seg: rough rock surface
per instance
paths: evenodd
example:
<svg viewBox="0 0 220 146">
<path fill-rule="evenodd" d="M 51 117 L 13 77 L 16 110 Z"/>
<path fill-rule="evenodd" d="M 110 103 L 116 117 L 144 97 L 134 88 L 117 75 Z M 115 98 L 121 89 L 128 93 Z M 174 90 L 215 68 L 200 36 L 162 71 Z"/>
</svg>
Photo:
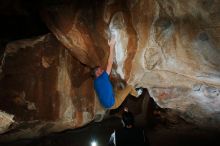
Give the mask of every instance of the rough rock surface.
<svg viewBox="0 0 220 146">
<path fill-rule="evenodd" d="M 110 35 L 114 35 L 117 41 L 116 46 L 115 69 L 113 73 L 118 75 L 129 84 L 133 85 L 137 85 L 148 89 L 151 95 L 158 103 L 162 107 L 171 108 L 176 110 L 187 120 L 198 124 L 219 127 L 220 113 L 220 40 L 219 34 L 220 20 L 220 2 L 216 0 L 190 0 L 186 1 L 178 0 L 121 0 L 93 1 L 83 0 L 67 5 L 57 6 L 46 10 L 44 14 L 45 21 L 50 29 L 56 36 L 72 53 L 79 60 L 85 64 L 91 66 L 100 62 L 106 59 L 106 53 L 102 52 L 106 49 L 107 40 Z"/>
<path fill-rule="evenodd" d="M 1 63 L 0 84 L 0 110 L 14 116 L 15 125 L 24 122 L 23 126 L 19 124 L 20 128 L 26 128 L 26 133 L 17 138 L 44 134 L 53 131 L 59 131 L 63 129 L 79 127 L 91 121 L 98 112 L 102 112 L 102 109 L 98 105 L 93 91 L 91 78 L 88 77 L 88 68 L 97 65 L 105 66 L 107 62 L 108 52 L 107 39 L 113 35 L 116 39 L 116 53 L 112 75 L 113 83 L 116 88 L 120 87 L 122 82 L 136 86 L 147 88 L 154 99 L 162 108 L 170 108 L 177 111 L 187 121 L 194 122 L 199 125 L 220 128 L 220 39 L 219 35 L 220 31 L 220 2 L 217 0 L 190 0 L 186 1 L 180 0 L 107 0 L 103 1 L 97 0 L 81 0 L 69 1 L 65 4 L 46 7 L 42 13 L 42 17 L 49 28 L 59 41 L 59 43 L 52 35 L 48 35 L 31 40 L 18 41 L 7 45 L 4 57 Z M 8 137 L 3 135 L 2 139 Z M 7 124 L 3 126 L 8 127 Z"/>
<path fill-rule="evenodd" d="M 30 138 L 36 136 L 44 135 L 51 132 L 56 132 L 71 128 L 75 128 L 80 127 L 90 122 L 94 119 L 95 114 L 104 112 L 95 97 L 95 94 L 93 90 L 93 80 L 90 78 L 89 69 L 76 60 L 63 45 L 59 43 L 51 33 L 34 39 L 21 40 L 8 44 L 5 50 L 1 66 L 0 93 L 0 108 L 1 106 L 0 117 L 1 120 L 0 125 L 0 133 L 10 131 L 4 135 L 0 135 L 0 141 L 22 138 Z"/>
</svg>

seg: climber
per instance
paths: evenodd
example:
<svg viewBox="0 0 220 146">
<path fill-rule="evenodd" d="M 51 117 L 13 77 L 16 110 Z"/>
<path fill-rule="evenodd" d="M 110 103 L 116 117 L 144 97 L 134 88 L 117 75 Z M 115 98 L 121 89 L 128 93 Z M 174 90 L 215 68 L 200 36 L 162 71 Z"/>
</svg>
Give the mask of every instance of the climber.
<svg viewBox="0 0 220 146">
<path fill-rule="evenodd" d="M 113 89 L 109 76 L 110 75 L 113 63 L 114 54 L 115 38 L 113 37 L 109 42 L 108 40 L 108 44 L 110 48 L 110 53 L 108 58 L 108 62 L 106 70 L 104 70 L 99 66 L 96 67 L 92 69 L 92 75 L 94 79 L 94 87 L 100 102 L 104 108 L 109 109 L 115 109 L 119 107 L 125 99 L 129 93 L 134 96 L 137 97 L 141 94 L 142 94 L 142 89 L 138 89 L 137 91 L 130 85 L 126 86 L 123 90 L 120 90 L 114 93 Z"/>
</svg>

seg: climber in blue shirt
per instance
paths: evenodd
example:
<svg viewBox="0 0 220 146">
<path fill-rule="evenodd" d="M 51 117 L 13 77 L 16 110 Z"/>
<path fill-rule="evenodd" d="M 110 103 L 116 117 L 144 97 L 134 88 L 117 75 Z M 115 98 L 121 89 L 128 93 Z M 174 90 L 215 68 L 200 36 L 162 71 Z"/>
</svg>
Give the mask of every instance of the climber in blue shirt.
<svg viewBox="0 0 220 146">
<path fill-rule="evenodd" d="M 142 93 L 142 89 L 137 92 L 133 87 L 129 85 L 127 86 L 122 90 L 120 90 L 116 92 L 113 91 L 113 89 L 109 76 L 111 72 L 113 63 L 114 53 L 115 40 L 113 37 L 109 42 L 108 40 L 108 44 L 110 48 L 110 53 L 108 58 L 108 62 L 106 70 L 104 70 L 99 66 L 95 67 L 92 71 L 92 75 L 94 79 L 94 88 L 101 104 L 104 108 L 109 109 L 114 109 L 118 108 L 125 99 L 129 93 L 134 96 L 136 97 L 140 95 Z"/>
</svg>

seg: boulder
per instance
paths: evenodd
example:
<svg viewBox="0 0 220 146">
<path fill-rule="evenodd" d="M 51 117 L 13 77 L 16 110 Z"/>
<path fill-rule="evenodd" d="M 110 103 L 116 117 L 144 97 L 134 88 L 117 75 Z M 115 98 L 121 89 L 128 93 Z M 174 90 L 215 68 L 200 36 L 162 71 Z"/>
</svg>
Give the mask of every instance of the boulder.
<svg viewBox="0 0 220 146">
<path fill-rule="evenodd" d="M 105 65 L 108 52 L 106 43 L 110 35 L 116 37 L 116 46 L 115 65 L 112 74 L 123 80 L 130 85 L 147 88 L 152 96 L 162 108 L 170 108 L 178 111 L 182 117 L 191 122 L 194 122 L 200 125 L 219 127 L 220 99 L 220 63 L 220 45 L 219 36 L 220 16 L 219 14 L 220 2 L 216 1 L 200 0 L 190 0 L 186 1 L 176 0 L 117 0 L 97 1 L 82 0 L 66 5 L 50 7 L 45 10 L 43 17 L 48 27 L 58 39 L 61 43 L 65 45 L 79 61 L 89 66 L 93 66 L 99 64 Z"/>
<path fill-rule="evenodd" d="M 95 95 L 93 88 L 93 82 L 90 76 L 90 69 L 75 59 L 67 49 L 51 34 L 45 35 L 30 39 L 20 40 L 10 43 L 6 47 L 1 66 L 0 93 L 0 120 L 0 133 L 9 132 L 0 136 L 0 141 L 11 140 L 22 138 L 31 138 L 44 135 L 53 132 L 57 132 L 69 129 L 77 128 L 85 125 L 92 121 L 98 113 L 103 113 L 104 111 L 99 104 Z"/>
<path fill-rule="evenodd" d="M 89 76 L 90 68 L 100 64 L 105 69 L 109 52 L 107 40 L 113 36 L 116 40 L 114 63 L 111 78 L 115 89 L 123 88 L 127 84 L 137 87 L 147 88 L 150 94 L 161 108 L 168 108 L 174 110 L 185 120 L 196 124 L 200 126 L 220 128 L 220 39 L 219 35 L 220 31 L 220 2 L 213 0 L 190 0 L 186 1 L 178 0 L 108 0 L 104 1 L 96 0 L 80 0 L 70 1 L 66 0 L 61 4 L 46 5 L 42 11 L 42 18 L 52 33 L 36 38 L 17 41 L 7 44 L 0 67 L 0 117 L 4 120 L 1 124 L 1 132 L 11 131 L 5 135 L 1 135 L 0 139 L 32 137 L 66 129 L 80 127 L 92 121 L 97 114 L 103 114 L 104 110 L 96 100 L 92 85 L 92 80 Z"/>
</svg>

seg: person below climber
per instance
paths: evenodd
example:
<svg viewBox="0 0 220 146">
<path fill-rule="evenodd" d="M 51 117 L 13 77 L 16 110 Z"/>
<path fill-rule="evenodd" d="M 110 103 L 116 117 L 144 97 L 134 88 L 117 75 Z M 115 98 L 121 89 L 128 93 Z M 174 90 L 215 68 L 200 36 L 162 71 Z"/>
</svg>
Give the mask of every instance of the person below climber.
<svg viewBox="0 0 220 146">
<path fill-rule="evenodd" d="M 96 66 L 96 67 L 92 69 L 92 75 L 94 79 L 94 88 L 101 104 L 104 108 L 109 109 L 115 109 L 119 107 L 125 99 L 129 93 L 134 96 L 137 97 L 142 93 L 141 87 L 137 92 L 131 85 L 126 86 L 125 88 L 114 93 L 113 89 L 109 76 L 111 72 L 113 63 L 114 54 L 115 38 L 112 38 L 109 42 L 108 40 L 108 44 L 110 48 L 110 53 L 108 58 L 108 62 L 106 70 L 103 70 L 100 66 Z"/>
<path fill-rule="evenodd" d="M 132 113 L 126 108 L 125 107 L 123 114 L 122 112 L 122 116 L 121 120 L 123 124 L 123 128 L 120 128 L 114 131 L 111 135 L 109 141 L 108 146 L 150 146 L 150 143 L 145 133 L 144 132 L 143 128 L 136 127 L 135 124 L 135 119 Z"/>
</svg>

